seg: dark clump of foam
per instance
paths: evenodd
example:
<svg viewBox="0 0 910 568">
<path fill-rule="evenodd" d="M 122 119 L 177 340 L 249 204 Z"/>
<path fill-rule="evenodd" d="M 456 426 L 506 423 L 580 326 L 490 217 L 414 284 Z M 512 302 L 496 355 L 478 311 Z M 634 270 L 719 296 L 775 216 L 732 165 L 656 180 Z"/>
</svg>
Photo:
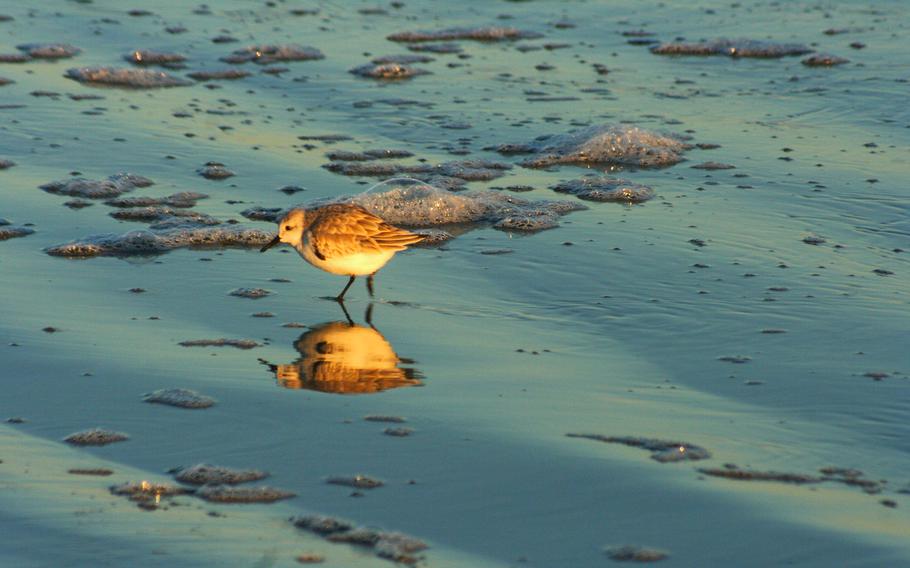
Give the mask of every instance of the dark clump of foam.
<svg viewBox="0 0 910 568">
<path fill-rule="evenodd" d="M 401 427 L 397 428 L 386 428 L 383 432 L 383 434 L 393 437 L 407 437 L 411 435 L 414 431 L 413 429 L 405 427 Z"/>
<path fill-rule="evenodd" d="M 440 54 L 454 54 L 461 53 L 463 50 L 460 45 L 453 43 L 427 43 L 423 44 L 418 44 L 408 45 L 407 49 L 414 52 L 424 52 Z"/>
<path fill-rule="evenodd" d="M 8 240 L 8 239 L 24 237 L 34 233 L 33 229 L 26 227 L 0 226 L 0 241 Z"/>
<path fill-rule="evenodd" d="M 219 225 L 220 221 L 206 214 L 182 209 L 176 209 L 164 206 L 154 206 L 150 207 L 139 207 L 120 209 L 109 214 L 117 220 L 130 221 L 151 222 L 155 221 L 159 222 L 176 220 L 180 223 L 188 221 L 200 225 Z"/>
<path fill-rule="evenodd" d="M 660 55 L 684 55 L 707 56 L 721 55 L 733 57 L 774 58 L 803 55 L 814 51 L 805 45 L 792 43 L 778 43 L 765 41 L 744 39 L 718 39 L 710 41 L 693 43 L 664 43 L 651 48 L 652 53 Z"/>
<path fill-rule="evenodd" d="M 526 144 L 503 144 L 494 149 L 503 154 L 533 154 L 520 164 L 532 168 L 542 168 L 560 164 L 586 165 L 591 164 L 604 164 L 645 168 L 670 166 L 682 160 L 682 153 L 691 148 L 680 135 L 658 133 L 631 126 L 603 124 L 564 134 L 542 136 Z"/>
<path fill-rule="evenodd" d="M 512 166 L 504 163 L 478 159 L 447 162 L 434 165 L 428 164 L 411 165 L 394 163 L 360 162 L 333 162 L 323 166 L 328 170 L 343 175 L 387 178 L 403 174 L 434 184 L 446 178 L 454 178 L 465 182 L 476 181 L 488 181 L 502 176 Z M 456 182 L 456 186 L 461 185 Z"/>
<path fill-rule="evenodd" d="M 114 471 L 106 468 L 72 468 L 67 470 L 67 473 L 74 475 L 98 476 L 103 477 L 112 475 Z"/>
<path fill-rule="evenodd" d="M 416 54 L 395 54 L 397 55 L 392 55 L 376 57 L 371 60 L 373 64 L 390 64 L 388 63 L 399 64 L 428 63 L 434 61 L 434 58 L 429 56 Z"/>
<path fill-rule="evenodd" d="M 205 485 L 196 492 L 197 496 L 207 501 L 222 503 L 270 503 L 295 497 L 294 493 L 266 486 L 254 487 L 235 487 L 227 485 Z"/>
<path fill-rule="evenodd" d="M 147 66 L 161 66 L 173 68 L 179 68 L 186 59 L 186 57 L 182 55 L 174 53 L 158 52 L 150 50 L 135 50 L 123 56 L 125 60 L 136 65 Z"/>
<path fill-rule="evenodd" d="M 15 166 L 16 164 L 15 162 L 8 160 L 4 159 L 0 159 L 0 170 L 4 170 Z"/>
<path fill-rule="evenodd" d="M 388 423 L 406 423 L 406 418 L 398 416 L 382 415 L 368 415 L 363 417 L 363 420 L 371 422 Z"/>
<path fill-rule="evenodd" d="M 180 192 L 164 197 L 130 197 L 113 199 L 103 202 L 111 207 L 124 208 L 149 207 L 156 206 L 165 206 L 177 208 L 190 208 L 195 206 L 197 201 L 209 197 L 208 195 L 195 192 Z"/>
<path fill-rule="evenodd" d="M 603 177 L 587 177 L 560 183 L 551 188 L 558 192 L 573 194 L 581 199 L 602 202 L 615 202 L 640 203 L 652 199 L 655 194 L 652 188 L 622 179 Z"/>
<path fill-rule="evenodd" d="M 332 517 L 317 515 L 309 515 L 292 518 L 291 522 L 298 528 L 314 533 L 332 542 L 349 544 L 368 548 L 372 550 L 376 556 L 404 564 L 415 564 L 422 560 L 420 553 L 428 548 L 427 544 L 411 536 L 396 532 L 390 532 L 364 527 L 355 527 L 352 523 Z"/>
<path fill-rule="evenodd" d="M 368 150 L 361 152 L 343 151 L 343 150 L 328 152 L 326 157 L 334 161 L 368 161 L 380 159 L 399 159 L 413 156 L 413 153 L 405 150 L 385 149 L 379 149 L 377 150 Z"/>
<path fill-rule="evenodd" d="M 85 67 L 83 68 L 74 68 L 67 70 L 64 76 L 84 84 L 141 89 L 162 88 L 192 85 L 191 81 L 176 77 L 162 71 L 155 71 L 147 69 L 143 69 L 104 67 Z"/>
<path fill-rule="evenodd" d="M 63 439 L 66 443 L 79 446 L 103 446 L 109 444 L 128 440 L 129 436 L 124 433 L 96 428 L 71 434 Z"/>
<path fill-rule="evenodd" d="M 716 162 L 712 161 L 702 163 L 691 166 L 694 169 L 699 169 L 712 171 L 716 170 L 720 170 L 735 169 L 736 166 L 729 164 Z"/>
<path fill-rule="evenodd" d="M 607 443 L 619 444 L 644 449 L 652 452 L 651 458 L 662 463 L 685 461 L 696 461 L 711 458 L 710 452 L 704 448 L 686 442 L 647 438 L 622 436 L 618 437 L 593 434 L 568 433 L 567 437 L 589 439 Z"/>
<path fill-rule="evenodd" d="M 239 297 L 253 299 L 257 299 L 265 297 L 271 294 L 271 292 L 265 289 L 259 288 L 237 288 L 229 293 L 229 295 Z"/>
<path fill-rule="evenodd" d="M 224 164 L 217 162 L 207 162 L 203 167 L 198 170 L 199 175 L 212 180 L 220 180 L 235 176 L 234 172 L 226 168 Z"/>
<path fill-rule="evenodd" d="M 334 485 L 338 485 L 362 489 L 372 489 L 380 487 L 384 485 L 383 481 L 364 475 L 357 475 L 353 476 L 334 476 L 327 478 L 326 483 Z"/>
<path fill-rule="evenodd" d="M 810 67 L 827 67 L 840 65 L 849 63 L 849 60 L 845 58 L 829 54 L 814 54 L 800 61 L 802 64 Z"/>
<path fill-rule="evenodd" d="M 516 29 L 517 28 L 492 26 L 490 27 L 462 28 L 450 28 L 432 31 L 419 31 L 401 32 L 389 35 L 387 39 L 391 41 L 408 43 L 461 40 L 470 40 L 491 42 L 502 41 L 509 41 L 523 39 L 531 39 L 543 37 L 540 33 Z"/>
<path fill-rule="evenodd" d="M 179 345 L 186 347 L 219 347 L 228 346 L 246 350 L 260 346 L 258 342 L 252 340 L 244 339 L 240 340 L 234 339 L 218 338 L 220 339 L 210 339 L 188 340 L 180 342 Z"/>
<path fill-rule="evenodd" d="M 188 76 L 193 79 L 199 81 L 222 80 L 235 80 L 244 78 L 249 76 L 252 74 L 247 71 L 239 69 L 230 68 L 228 69 L 219 70 L 199 71 L 189 73 Z"/>
<path fill-rule="evenodd" d="M 762 481 L 769 481 L 798 484 L 808 484 L 819 483 L 825 480 L 821 477 L 803 474 L 771 471 L 742 470 L 734 466 L 725 468 L 701 468 L 698 471 L 706 475 L 735 480 Z"/>
<path fill-rule="evenodd" d="M 185 488 L 175 485 L 163 483 L 154 483 L 146 481 L 134 482 L 130 481 L 119 485 L 111 486 L 110 491 L 113 495 L 124 496 L 134 501 L 153 501 L 165 497 L 171 497 L 190 493 L 191 491 Z"/>
<path fill-rule="evenodd" d="M 370 63 L 350 69 L 349 72 L 362 77 L 385 80 L 396 80 L 409 79 L 421 75 L 430 74 L 430 72 L 423 69 L 416 68 L 406 64 L 398 63 L 392 63 L 374 64 Z"/>
<path fill-rule="evenodd" d="M 239 226 L 221 227 L 198 226 L 191 223 L 182 223 L 172 224 L 166 222 L 146 230 L 129 232 L 122 234 L 108 234 L 94 235 L 46 248 L 45 252 L 52 256 L 75 257 L 110 256 L 131 256 L 159 254 L 180 248 L 258 248 L 269 242 L 275 235 L 265 231 Z"/>
<path fill-rule="evenodd" d="M 183 468 L 179 468 L 173 471 L 176 480 L 180 482 L 195 485 L 235 485 L 263 479 L 269 476 L 268 472 L 257 470 L 239 470 L 204 463 Z"/>
<path fill-rule="evenodd" d="M 135 189 L 153 185 L 153 181 L 144 177 L 127 173 L 119 173 L 102 180 L 91 180 L 79 177 L 51 182 L 39 187 L 50 193 L 93 199 L 112 198 Z"/>
<path fill-rule="evenodd" d="M 353 201 L 390 223 L 414 228 L 447 225 L 485 223 L 502 230 L 536 231 L 557 227 L 559 217 L 571 212 L 586 209 L 584 205 L 570 201 L 530 201 L 493 191 L 483 191 L 454 193 L 423 184 L 417 184 L 397 187 L 381 193 L 367 193 L 351 197 L 340 198 L 334 201 Z M 308 206 L 322 205 L 327 202 L 316 202 Z M 435 235 L 443 239 L 447 235 Z"/>
<path fill-rule="evenodd" d="M 82 50 L 69 44 L 54 44 L 26 44 L 18 45 L 17 48 L 35 59 L 59 59 L 70 58 L 81 53 Z"/>
<path fill-rule="evenodd" d="M 611 547 L 606 549 L 606 553 L 610 559 L 619 562 L 638 562 L 643 563 L 660 561 L 665 559 L 669 556 L 666 552 L 656 549 L 630 545 L 623 545 L 625 546 Z"/>
<path fill-rule="evenodd" d="M 211 407 L 216 403 L 215 399 L 201 394 L 193 390 L 178 388 L 171 388 L 169 389 L 161 389 L 144 395 L 142 400 L 148 403 L 160 404 L 182 408 L 195 409 L 202 409 Z"/>
<path fill-rule="evenodd" d="M 291 44 L 286 45 L 254 45 L 235 51 L 231 59 L 232 63 L 246 62 L 250 61 L 259 64 L 267 64 L 275 62 L 303 61 L 324 59 L 324 54 L 316 48 Z"/>
</svg>

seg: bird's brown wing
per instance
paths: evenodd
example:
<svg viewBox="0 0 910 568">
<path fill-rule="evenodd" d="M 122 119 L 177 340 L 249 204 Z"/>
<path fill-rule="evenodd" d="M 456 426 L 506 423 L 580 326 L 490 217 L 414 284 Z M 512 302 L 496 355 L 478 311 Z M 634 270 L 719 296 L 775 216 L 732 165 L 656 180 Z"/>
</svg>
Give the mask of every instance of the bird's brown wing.
<svg viewBox="0 0 910 568">
<path fill-rule="evenodd" d="M 408 245 L 418 242 L 425 237 L 389 224 L 360 206 L 351 204 L 329 205 L 318 210 L 318 216 L 307 229 L 307 238 L 314 248 L 317 255 L 324 259 L 351 255 L 361 253 L 375 253 L 389 251 L 400 251 L 406 249 Z"/>
</svg>

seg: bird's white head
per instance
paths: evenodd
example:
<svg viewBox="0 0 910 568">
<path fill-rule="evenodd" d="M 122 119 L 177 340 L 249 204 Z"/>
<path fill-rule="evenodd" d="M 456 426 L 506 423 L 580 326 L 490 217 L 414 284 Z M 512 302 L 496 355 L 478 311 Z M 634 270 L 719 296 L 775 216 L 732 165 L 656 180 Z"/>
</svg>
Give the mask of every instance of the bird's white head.
<svg viewBox="0 0 910 568">
<path fill-rule="evenodd" d="M 299 208 L 289 211 L 279 222 L 278 235 L 261 249 L 261 253 L 282 242 L 294 245 L 301 243 L 303 232 L 307 225 L 307 215 L 305 210 Z"/>
</svg>

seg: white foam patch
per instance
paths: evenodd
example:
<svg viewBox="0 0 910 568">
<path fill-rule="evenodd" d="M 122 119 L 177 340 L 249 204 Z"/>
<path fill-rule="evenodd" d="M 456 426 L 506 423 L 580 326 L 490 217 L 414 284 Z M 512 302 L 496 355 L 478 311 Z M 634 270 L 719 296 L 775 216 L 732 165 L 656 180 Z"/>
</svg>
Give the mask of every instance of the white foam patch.
<svg viewBox="0 0 910 568">
<path fill-rule="evenodd" d="M 644 168 L 670 166 L 683 160 L 682 153 L 691 147 L 681 135 L 655 132 L 628 125 L 602 124 L 559 135 L 542 136 L 526 144 L 504 144 L 496 149 L 503 154 L 533 154 L 533 156 L 521 162 L 522 167 L 541 168 L 559 164 L 611 164 Z"/>
<path fill-rule="evenodd" d="M 274 237 L 273 233 L 261 230 L 236 226 L 224 227 L 179 226 L 159 231 L 149 230 L 132 231 L 122 234 L 108 234 L 94 235 L 46 248 L 45 252 L 52 256 L 75 257 L 110 256 L 128 256 L 158 254 L 180 248 L 258 248 L 269 242 Z"/>
</svg>

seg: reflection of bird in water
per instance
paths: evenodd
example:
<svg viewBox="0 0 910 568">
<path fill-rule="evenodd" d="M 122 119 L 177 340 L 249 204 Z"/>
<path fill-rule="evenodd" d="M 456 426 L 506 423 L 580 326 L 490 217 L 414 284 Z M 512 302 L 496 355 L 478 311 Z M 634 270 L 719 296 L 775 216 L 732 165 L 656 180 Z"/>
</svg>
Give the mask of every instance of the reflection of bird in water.
<svg viewBox="0 0 910 568">
<path fill-rule="evenodd" d="M 275 375 L 280 386 L 292 389 L 305 389 L 338 394 L 353 394 L 372 393 L 405 386 L 420 386 L 422 375 L 415 368 L 401 368 L 399 364 L 414 364 L 413 360 L 401 358 L 395 353 L 391 345 L 375 327 L 358 325 L 348 321 L 327 322 L 312 327 L 293 344 L 302 357 L 290 364 L 274 365 L 262 360 Z M 372 305 L 366 314 L 369 322 Z"/>
</svg>

